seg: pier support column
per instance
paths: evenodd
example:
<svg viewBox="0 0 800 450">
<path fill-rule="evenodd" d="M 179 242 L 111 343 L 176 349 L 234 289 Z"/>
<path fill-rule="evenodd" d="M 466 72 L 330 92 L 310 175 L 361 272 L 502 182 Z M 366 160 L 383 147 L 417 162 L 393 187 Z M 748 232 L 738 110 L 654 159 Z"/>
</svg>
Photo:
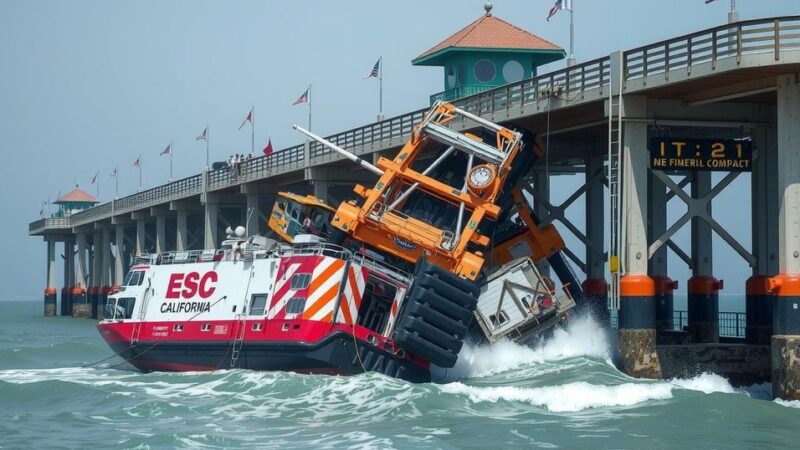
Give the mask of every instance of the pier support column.
<svg viewBox="0 0 800 450">
<path fill-rule="evenodd" d="M 329 202 L 329 198 L 328 194 L 329 184 L 326 180 L 312 180 L 314 196 L 326 202 Z"/>
<path fill-rule="evenodd" d="M 219 204 L 219 196 L 211 193 L 204 193 L 204 200 L 205 207 L 204 216 L 204 249 L 211 249 L 216 248 L 219 242 L 218 239 L 218 220 L 220 211 Z"/>
<path fill-rule="evenodd" d="M 746 323 L 745 334 L 747 343 L 755 345 L 769 345 L 773 330 L 773 309 L 774 297 L 769 284 L 769 279 L 778 273 L 778 223 L 777 160 L 776 156 L 777 138 L 777 128 L 762 126 L 755 128 L 752 133 L 755 157 L 753 164 L 751 179 L 751 187 L 752 211 L 751 215 L 752 251 L 756 259 L 756 265 L 753 269 L 753 274 L 746 282 Z"/>
<path fill-rule="evenodd" d="M 775 296 L 773 319 L 773 336 L 771 342 L 771 359 L 773 395 L 782 399 L 800 400 L 800 81 L 797 74 L 778 77 L 777 104 L 778 137 L 777 148 L 777 164 L 778 212 L 779 274 L 772 279 Z"/>
<path fill-rule="evenodd" d="M 82 318 L 91 316 L 91 310 L 90 305 L 87 301 L 86 277 L 87 271 L 86 259 L 87 255 L 87 235 L 83 232 L 76 233 L 77 253 L 77 259 L 75 267 L 75 281 L 73 285 L 72 296 L 73 300 L 71 313 L 73 317 L 80 317 Z"/>
<path fill-rule="evenodd" d="M 176 212 L 176 251 L 183 251 L 187 249 L 188 243 L 188 236 L 187 219 L 188 213 L 186 209 L 179 208 Z"/>
<path fill-rule="evenodd" d="M 166 251 L 166 216 L 162 215 L 156 215 L 156 253 L 162 253 Z"/>
<path fill-rule="evenodd" d="M 70 236 L 64 239 L 64 253 L 63 251 L 64 261 L 63 267 L 64 273 L 64 287 L 62 288 L 62 292 L 60 310 L 60 316 L 66 316 L 71 315 L 72 305 L 72 288 L 74 281 L 74 238 Z"/>
<path fill-rule="evenodd" d="M 246 227 L 248 235 L 261 234 L 261 229 L 260 225 L 261 221 L 261 210 L 259 204 L 259 194 L 251 193 L 246 195 Z"/>
<path fill-rule="evenodd" d="M 655 302 L 656 328 L 658 332 L 667 331 L 672 331 L 674 327 L 673 313 L 674 307 L 674 301 L 673 290 L 677 288 L 677 282 L 672 280 L 668 275 L 668 249 L 667 245 L 662 245 L 652 256 L 649 261 L 648 270 L 655 283 Z M 649 235 L 648 242 L 652 242 L 664 233 L 667 228 L 667 188 L 659 178 L 649 172 L 648 177 L 648 229 Z"/>
<path fill-rule="evenodd" d="M 619 337 L 620 354 L 624 371 L 631 376 L 650 378 L 661 378 L 661 367 L 656 349 L 655 292 L 655 283 L 648 275 L 648 247 L 646 221 L 648 206 L 647 183 L 649 158 L 647 136 L 647 125 L 642 123 L 623 122 L 622 187 L 623 228 L 627 231 L 623 236 L 623 276 L 620 282 Z M 646 117 L 646 98 L 628 96 L 623 98 L 623 110 L 625 116 Z"/>
<path fill-rule="evenodd" d="M 57 294 L 56 285 L 55 247 L 56 241 L 50 236 L 46 236 L 47 249 L 46 274 L 47 272 L 46 287 L 44 293 L 44 302 L 43 315 L 46 317 L 56 316 L 56 306 L 57 302 L 56 298 Z"/>
<path fill-rule="evenodd" d="M 146 223 L 144 219 L 138 219 L 135 221 L 136 225 L 136 234 L 135 251 L 135 255 L 138 256 L 142 255 L 145 251 L 146 247 Z"/>
<path fill-rule="evenodd" d="M 605 258 L 603 254 L 604 242 L 604 188 L 603 181 L 599 178 L 589 184 L 585 192 L 586 228 L 586 279 L 582 284 L 585 305 L 602 324 L 608 326 L 610 322 L 610 314 L 608 308 L 608 284 L 605 278 Z M 585 180 L 591 180 L 599 172 L 604 170 L 604 155 L 597 156 L 590 153 L 585 158 Z"/>
<path fill-rule="evenodd" d="M 693 264 L 693 276 L 689 279 L 687 288 L 688 325 L 692 343 L 719 343 L 719 290 L 723 287 L 723 282 L 713 277 L 712 228 L 700 217 L 692 217 L 691 222 L 691 253 Z M 693 199 L 703 198 L 711 189 L 711 172 L 694 172 L 692 175 L 691 192 Z M 711 206 L 709 202 L 707 214 L 711 215 Z"/>
<path fill-rule="evenodd" d="M 89 295 L 92 306 L 91 309 L 91 318 L 98 318 L 98 312 L 100 299 L 100 295 L 102 288 L 103 261 L 102 238 L 102 233 L 98 232 L 93 233 L 92 260 L 91 286 L 89 290 Z"/>
<path fill-rule="evenodd" d="M 113 286 L 120 287 L 122 284 L 125 273 L 124 268 L 125 225 L 121 224 L 117 224 L 115 228 L 115 247 L 116 252 L 114 262 L 115 264 Z"/>
<path fill-rule="evenodd" d="M 99 293 L 98 306 L 98 319 L 104 318 L 104 311 L 108 296 L 111 290 L 111 284 L 114 278 L 114 271 L 113 256 L 111 252 L 111 230 L 110 226 L 105 226 L 102 231 L 101 249 L 102 257 L 102 285 Z"/>
</svg>

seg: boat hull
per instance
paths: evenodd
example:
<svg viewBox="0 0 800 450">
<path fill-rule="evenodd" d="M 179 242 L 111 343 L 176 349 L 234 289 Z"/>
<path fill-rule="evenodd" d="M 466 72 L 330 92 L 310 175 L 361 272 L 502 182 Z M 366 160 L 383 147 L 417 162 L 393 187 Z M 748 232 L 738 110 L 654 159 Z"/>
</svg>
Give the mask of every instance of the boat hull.
<svg viewBox="0 0 800 450">
<path fill-rule="evenodd" d="M 173 341 L 167 340 L 130 342 L 121 340 L 109 343 L 114 352 L 142 372 L 163 371 L 176 372 L 191 371 L 208 371 L 235 368 L 260 371 L 285 371 L 301 373 L 339 375 L 351 375 L 369 371 L 373 371 L 411 382 L 430 382 L 429 370 L 357 338 L 343 331 L 336 331 L 315 342 L 277 341 L 243 341 L 238 357 L 233 361 L 233 341 Z"/>
</svg>

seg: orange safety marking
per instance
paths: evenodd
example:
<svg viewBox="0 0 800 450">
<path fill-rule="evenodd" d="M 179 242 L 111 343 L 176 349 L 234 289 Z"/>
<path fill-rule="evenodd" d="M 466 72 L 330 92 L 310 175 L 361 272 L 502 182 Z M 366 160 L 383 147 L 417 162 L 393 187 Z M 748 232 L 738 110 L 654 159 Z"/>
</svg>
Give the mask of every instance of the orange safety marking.
<svg viewBox="0 0 800 450">
<path fill-rule="evenodd" d="M 307 294 L 309 297 L 334 274 L 346 263 L 342 260 L 336 260 L 326 269 L 318 276 L 314 277 L 311 282 L 308 288 Z"/>
<path fill-rule="evenodd" d="M 305 319 L 309 319 L 312 317 L 320 310 L 332 300 L 334 299 L 339 289 L 340 283 L 335 283 L 312 305 L 304 312 L 303 317 Z"/>
<path fill-rule="evenodd" d="M 651 297 L 655 295 L 655 283 L 653 279 L 646 275 L 636 274 L 632 274 L 623 276 L 620 281 L 620 295 L 626 297 Z"/>
</svg>

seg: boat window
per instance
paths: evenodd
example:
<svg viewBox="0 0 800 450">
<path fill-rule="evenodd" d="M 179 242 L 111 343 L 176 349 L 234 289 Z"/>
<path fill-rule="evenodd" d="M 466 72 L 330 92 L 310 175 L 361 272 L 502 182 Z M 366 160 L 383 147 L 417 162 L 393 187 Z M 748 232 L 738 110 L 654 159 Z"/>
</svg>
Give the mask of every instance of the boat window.
<svg viewBox="0 0 800 450">
<path fill-rule="evenodd" d="M 499 315 L 497 315 L 493 314 L 489 316 L 489 319 L 491 323 L 493 328 L 495 328 L 502 325 L 508 321 L 508 317 L 506 313 L 504 313 L 506 312 L 501 310 Z"/>
<path fill-rule="evenodd" d="M 305 297 L 295 297 L 288 301 L 286 305 L 285 312 L 287 314 L 298 314 L 303 312 L 305 307 L 306 299 Z"/>
<path fill-rule="evenodd" d="M 254 294 L 251 296 L 250 309 L 250 315 L 263 315 L 265 311 L 265 308 L 268 296 L 267 294 Z"/>
<path fill-rule="evenodd" d="M 135 298 L 129 297 L 124 298 L 109 299 L 105 307 L 104 313 L 105 317 L 116 320 L 129 319 L 133 316 L 133 310 L 135 303 Z"/>
<path fill-rule="evenodd" d="M 291 289 L 296 290 L 300 289 L 304 289 L 308 287 L 311 279 L 311 274 L 293 274 L 291 281 Z"/>
<path fill-rule="evenodd" d="M 126 276 L 123 282 L 122 286 L 132 286 L 141 285 L 144 278 L 144 271 L 139 270 L 137 271 L 130 271 Z"/>
</svg>

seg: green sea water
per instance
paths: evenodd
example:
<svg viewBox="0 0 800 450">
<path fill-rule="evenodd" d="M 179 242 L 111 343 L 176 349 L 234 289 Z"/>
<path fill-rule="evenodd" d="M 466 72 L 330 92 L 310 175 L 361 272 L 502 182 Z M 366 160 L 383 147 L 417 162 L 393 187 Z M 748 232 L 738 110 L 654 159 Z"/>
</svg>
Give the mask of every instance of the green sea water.
<svg viewBox="0 0 800 450">
<path fill-rule="evenodd" d="M 589 318 L 577 318 L 543 345 L 531 349 L 506 342 L 490 347 L 465 348 L 455 369 L 436 371 L 437 383 L 413 384 L 375 374 L 341 377 L 253 372 L 238 370 L 203 373 L 136 373 L 113 358 L 97 366 L 82 367 L 112 355 L 90 319 L 41 318 L 41 302 L 0 302 L 0 448 L 417 448 L 758 448 L 797 448 L 800 403 L 769 400 L 769 384 L 734 389 L 724 378 L 709 373 L 690 379 L 650 381 L 629 378 L 612 366 L 614 341 Z"/>
</svg>

